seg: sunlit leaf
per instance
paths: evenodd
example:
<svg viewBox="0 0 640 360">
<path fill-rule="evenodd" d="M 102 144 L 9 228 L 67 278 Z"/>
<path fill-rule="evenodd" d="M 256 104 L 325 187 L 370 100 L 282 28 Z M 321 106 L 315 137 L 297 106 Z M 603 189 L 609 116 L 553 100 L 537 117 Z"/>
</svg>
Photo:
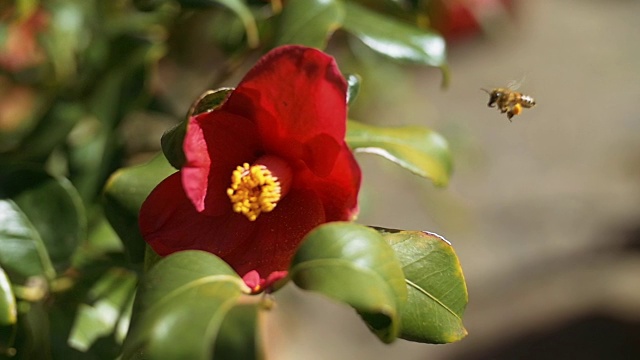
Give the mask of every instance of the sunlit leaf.
<svg viewBox="0 0 640 360">
<path fill-rule="evenodd" d="M 335 300 L 346 303 L 356 309 L 374 333 L 383 341 L 387 343 L 392 342 L 397 336 L 400 328 L 399 315 L 406 298 L 406 288 L 401 267 L 393 251 L 377 232 L 369 228 L 351 223 L 330 223 L 314 229 L 304 240 L 294 257 L 288 274 L 295 284 L 301 288 L 323 294 Z"/>
<path fill-rule="evenodd" d="M 156 185 L 169 175 L 175 171 L 162 155 L 158 156 L 148 163 L 143 165 L 120 169 L 110 177 L 104 190 L 104 203 L 105 215 L 124 244 L 131 261 L 138 263 L 143 262 L 145 250 L 145 244 L 138 226 L 138 213 L 143 202 Z"/>
<path fill-rule="evenodd" d="M 213 359 L 214 344 L 220 327 L 229 311 L 234 306 L 241 295 L 251 292 L 239 276 L 224 261 L 209 253 L 193 250 L 175 253 L 158 262 L 145 276 L 139 288 L 134 307 L 130 331 L 125 341 L 123 359 Z"/>
<path fill-rule="evenodd" d="M 289 0 L 284 7 L 281 16 L 278 31 L 276 35 L 276 45 L 292 44 L 296 44 L 323 49 L 326 47 L 327 41 L 333 32 L 342 25 L 344 14 L 343 3 L 338 0 Z"/>
<path fill-rule="evenodd" d="M 12 290 L 10 281 L 3 269 L 0 266 L 0 354 L 7 352 L 13 344 L 15 336 L 17 317 L 17 309 L 15 297 Z"/>
<path fill-rule="evenodd" d="M 447 141 L 439 134 L 425 127 L 413 126 L 384 128 L 365 124 L 350 120 L 347 126 L 347 143 L 356 152 L 376 154 L 385 158 L 420 176 L 431 179 L 435 185 L 442 186 L 448 183 L 452 170 L 452 160 Z"/>
<path fill-rule="evenodd" d="M 365 44 L 375 51 L 386 56 L 398 61 L 440 67 L 446 64 L 445 40 L 439 35 L 430 31 L 426 31 L 414 26 L 374 12 L 352 2 L 345 2 L 346 15 L 343 26 L 345 30 L 359 38 Z"/>
<path fill-rule="evenodd" d="M 429 343 L 448 343 L 457 341 L 466 336 L 467 332 L 462 323 L 462 317 L 468 301 L 468 296 L 465 281 L 459 261 L 450 243 L 439 235 L 433 233 L 417 231 L 404 231 L 385 229 L 377 229 L 392 247 L 403 266 L 408 292 L 408 300 L 402 311 L 401 322 L 402 327 L 400 337 L 413 341 Z"/>
<path fill-rule="evenodd" d="M 344 76 L 347 81 L 348 86 L 347 93 L 347 102 L 350 106 L 356 98 L 358 94 L 360 89 L 360 85 L 362 80 L 360 76 L 356 74 L 348 74 Z"/>
</svg>

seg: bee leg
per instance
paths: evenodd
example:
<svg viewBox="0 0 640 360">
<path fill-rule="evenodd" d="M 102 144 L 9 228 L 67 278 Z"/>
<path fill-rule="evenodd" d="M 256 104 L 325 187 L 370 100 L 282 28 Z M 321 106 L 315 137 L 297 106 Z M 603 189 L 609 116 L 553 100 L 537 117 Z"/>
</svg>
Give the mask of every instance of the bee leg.
<svg viewBox="0 0 640 360">
<path fill-rule="evenodd" d="M 511 123 L 513 121 L 511 120 L 514 115 L 513 111 L 508 111 L 507 113 L 508 119 Z"/>
</svg>

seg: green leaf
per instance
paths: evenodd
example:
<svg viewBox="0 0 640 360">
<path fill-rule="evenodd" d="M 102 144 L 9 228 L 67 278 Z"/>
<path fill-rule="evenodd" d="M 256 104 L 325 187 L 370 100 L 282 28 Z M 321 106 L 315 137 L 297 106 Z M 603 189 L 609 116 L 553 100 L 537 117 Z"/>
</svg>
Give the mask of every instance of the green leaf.
<svg viewBox="0 0 640 360">
<path fill-rule="evenodd" d="M 14 162 L 18 159 L 27 161 L 32 160 L 40 161 L 45 159 L 50 156 L 54 148 L 63 143 L 73 127 L 78 123 L 81 117 L 85 114 L 81 106 L 76 103 L 61 101 L 55 103 L 39 121 L 35 127 L 22 141 L 19 147 L 8 154 Z"/>
<path fill-rule="evenodd" d="M 131 327 L 124 344 L 123 359 L 212 359 L 216 337 L 226 315 L 243 293 L 251 293 L 249 289 L 238 275 L 223 261 L 210 253 L 192 250 L 175 253 L 158 262 L 145 276 L 140 286 L 135 302 Z"/>
<path fill-rule="evenodd" d="M 347 94 L 347 101 L 348 105 L 352 104 L 356 98 L 359 92 L 362 79 L 359 75 L 355 74 L 347 74 L 345 77 L 348 85 Z"/>
<path fill-rule="evenodd" d="M 12 165 L 6 164 L 0 171 L 0 198 L 11 199 L 24 215 L 45 246 L 48 254 L 42 256 L 49 257 L 57 270 L 65 270 L 71 263 L 71 257 L 81 240 L 86 237 L 86 216 L 82 202 L 78 193 L 68 180 L 63 178 L 54 178 L 38 167 L 26 165 Z"/>
<path fill-rule="evenodd" d="M 55 272 L 43 242 L 36 229 L 27 217 L 13 201 L 2 199 L 0 203 L 0 244 L 0 266 L 7 270 L 11 275 L 19 277 L 19 281 L 24 282 L 28 277 L 40 275 L 51 279 L 55 276 Z"/>
<path fill-rule="evenodd" d="M 104 189 L 104 208 L 105 214 L 111 225 L 123 242 L 130 260 L 135 263 L 140 263 L 144 260 L 145 244 L 138 226 L 138 214 L 143 202 L 156 185 L 175 171 L 163 156 L 159 155 L 148 163 L 143 165 L 120 169 L 111 176 Z"/>
<path fill-rule="evenodd" d="M 89 116 L 81 120 L 71 133 L 65 149 L 68 153 L 70 178 L 86 203 L 92 203 L 99 195 L 106 181 L 114 170 L 114 165 L 121 161 L 122 141 L 117 128 L 127 114 L 139 107 L 148 99 L 149 93 L 147 87 L 152 63 L 162 54 L 162 44 L 141 36 L 118 36 L 108 46 L 109 52 L 99 56 L 108 68 L 92 84 L 91 91 L 86 94 L 86 108 Z"/>
<path fill-rule="evenodd" d="M 13 344 L 16 332 L 17 310 L 15 297 L 12 290 L 10 281 L 3 269 L 0 266 L 0 354 L 7 353 Z"/>
<path fill-rule="evenodd" d="M 54 264 L 60 271 L 70 265 L 72 255 L 81 239 L 85 238 L 86 226 L 86 217 L 79 195 L 66 179 L 58 179 L 50 176 L 37 167 L 4 164 L 0 169 L 0 206 L 3 210 L 0 217 L 0 264 L 16 282 L 23 282 L 27 277 L 38 275 L 51 279 L 55 276 Z"/>
<path fill-rule="evenodd" d="M 224 103 L 234 89 L 232 88 L 223 88 L 216 90 L 209 90 L 202 94 L 192 105 L 187 115 L 187 119 L 178 124 L 164 133 L 161 139 L 162 150 L 171 165 L 179 170 L 184 164 L 186 160 L 183 149 L 183 143 L 187 130 L 189 118 L 203 113 L 213 111 Z"/>
<path fill-rule="evenodd" d="M 250 10 L 245 3 L 245 1 L 239 0 L 179 0 L 180 4 L 185 7 L 209 7 L 219 5 L 226 7 L 237 15 L 242 22 L 244 26 L 247 37 L 247 42 L 250 48 L 256 48 L 259 44 L 259 35 L 256 22 Z"/>
<path fill-rule="evenodd" d="M 343 26 L 345 30 L 359 38 L 362 42 L 375 51 L 397 61 L 440 67 L 446 64 L 446 50 L 444 38 L 434 32 L 423 30 L 419 28 L 376 13 L 352 2 L 345 2 L 346 15 Z"/>
<path fill-rule="evenodd" d="M 113 334 L 133 295 L 137 281 L 136 273 L 120 268 L 112 268 L 97 282 L 89 292 L 90 304 L 80 304 L 68 341 L 69 346 L 84 352 L 88 350 L 98 338 Z"/>
<path fill-rule="evenodd" d="M 321 49 L 325 49 L 328 39 L 335 30 L 341 26 L 344 18 L 344 13 L 343 2 L 336 0 L 289 0 L 284 7 L 281 15 L 279 27 L 276 36 L 276 45 L 293 44 L 298 44 Z"/>
<path fill-rule="evenodd" d="M 408 340 L 427 343 L 448 343 L 457 341 L 466 336 L 467 332 L 462 323 L 462 317 L 468 301 L 468 295 L 464 278 L 459 261 L 450 243 L 439 235 L 429 232 L 392 230 L 379 228 L 377 229 L 392 247 L 403 266 L 408 292 L 408 300 L 402 311 L 402 327 L 400 337 Z"/>
<path fill-rule="evenodd" d="M 420 176 L 431 179 L 436 186 L 444 186 L 448 183 L 452 170 L 452 160 L 447 141 L 439 134 L 425 127 L 412 126 L 389 128 L 378 127 L 348 120 L 346 141 L 355 152 L 368 153 L 379 155 Z"/>
<path fill-rule="evenodd" d="M 290 277 L 296 285 L 303 289 L 317 292 L 354 307 L 367 323 L 371 330 L 385 343 L 391 343 L 397 336 L 400 328 L 399 315 L 407 295 L 401 266 L 392 250 L 375 230 L 352 223 L 328 223 L 317 228 L 308 234 L 293 258 L 289 273 Z"/>
<path fill-rule="evenodd" d="M 258 322 L 261 308 L 261 304 L 242 304 L 236 306 L 228 312 L 220 328 L 218 337 L 216 340 L 214 352 L 217 358 L 224 359 L 263 359 L 264 355 L 260 343 Z"/>
</svg>

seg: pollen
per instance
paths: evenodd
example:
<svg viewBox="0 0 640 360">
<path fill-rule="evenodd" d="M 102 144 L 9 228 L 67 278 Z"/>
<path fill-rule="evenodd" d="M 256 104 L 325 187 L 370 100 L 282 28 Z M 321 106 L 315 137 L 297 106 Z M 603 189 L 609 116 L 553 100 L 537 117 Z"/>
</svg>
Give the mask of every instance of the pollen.
<svg viewBox="0 0 640 360">
<path fill-rule="evenodd" d="M 522 111 L 522 106 L 519 104 L 515 104 L 512 109 L 511 112 L 515 115 L 519 115 Z"/>
<path fill-rule="evenodd" d="M 276 206 L 282 195 L 282 188 L 279 179 L 264 165 L 250 165 L 245 162 L 242 166 L 238 166 L 233 172 L 231 178 L 231 185 L 227 190 L 227 194 L 231 202 L 233 211 L 243 214 L 251 221 L 255 221 L 262 212 L 266 213 L 272 211 Z"/>
</svg>

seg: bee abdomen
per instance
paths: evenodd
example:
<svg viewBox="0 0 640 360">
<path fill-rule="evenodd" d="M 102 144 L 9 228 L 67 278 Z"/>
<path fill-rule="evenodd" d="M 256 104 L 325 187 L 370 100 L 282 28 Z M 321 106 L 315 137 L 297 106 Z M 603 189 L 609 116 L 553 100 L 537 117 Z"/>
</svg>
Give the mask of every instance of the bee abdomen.
<svg viewBox="0 0 640 360">
<path fill-rule="evenodd" d="M 535 100 L 530 96 L 526 95 L 524 95 L 521 97 L 522 105 L 528 108 L 535 106 L 536 104 Z"/>
</svg>

